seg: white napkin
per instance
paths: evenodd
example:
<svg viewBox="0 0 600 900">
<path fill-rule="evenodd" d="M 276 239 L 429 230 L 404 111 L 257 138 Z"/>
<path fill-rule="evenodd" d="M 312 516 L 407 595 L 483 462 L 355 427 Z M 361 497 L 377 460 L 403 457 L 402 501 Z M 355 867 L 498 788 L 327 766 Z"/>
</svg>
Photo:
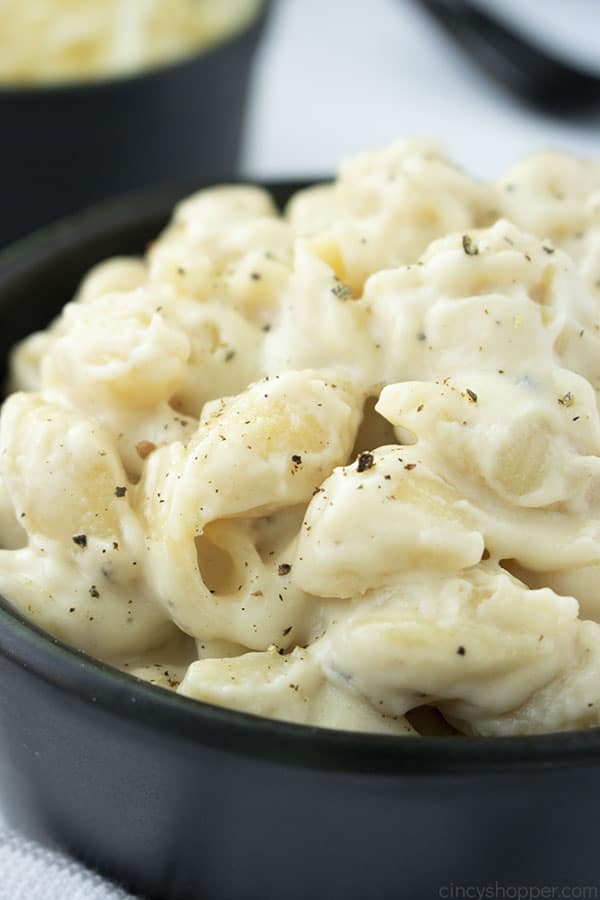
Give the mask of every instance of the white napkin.
<svg viewBox="0 0 600 900">
<path fill-rule="evenodd" d="M 58 852 L 46 849 L 5 828 L 0 826 L 0 900 L 135 900 L 132 896 L 112 883 Z"/>
</svg>

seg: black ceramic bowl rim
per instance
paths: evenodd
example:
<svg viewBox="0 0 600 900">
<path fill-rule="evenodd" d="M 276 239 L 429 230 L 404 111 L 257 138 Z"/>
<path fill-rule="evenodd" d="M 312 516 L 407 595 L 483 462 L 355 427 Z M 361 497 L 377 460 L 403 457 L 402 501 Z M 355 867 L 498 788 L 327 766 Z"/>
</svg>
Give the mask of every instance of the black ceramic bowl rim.
<svg viewBox="0 0 600 900">
<path fill-rule="evenodd" d="M 217 51 L 226 45 L 234 43 L 249 32 L 260 28 L 266 20 L 272 0 L 259 0 L 259 6 L 256 13 L 248 18 L 243 24 L 223 33 L 215 40 L 201 46 L 196 50 L 190 50 L 180 56 L 176 56 L 154 64 L 147 65 L 135 70 L 77 79 L 63 79 L 45 82 L 23 83 L 12 84 L 0 82 L 0 100 L 8 98 L 13 99 L 36 96 L 46 97 L 104 90 L 112 87 L 116 88 L 156 77 L 167 75 L 193 64 Z"/>
<path fill-rule="evenodd" d="M 409 737 L 343 731 L 282 722 L 224 708 L 183 697 L 119 671 L 55 639 L 22 617 L 0 596 L 0 651 L 15 665 L 56 686 L 69 697 L 104 708 L 116 716 L 194 743 L 267 761 L 325 771 L 364 773 L 370 777 L 411 774 L 444 776 L 516 771 L 522 769 L 542 771 L 552 768 L 597 763 L 600 758 L 600 728 L 531 736 L 478 738 L 462 737 Z M 37 232 L 0 253 L 0 295 L 10 291 L 10 282 L 17 275 L 48 261 L 74 243 L 83 242 L 158 215 L 168 215 L 174 192 L 163 188 L 159 191 L 142 191 L 116 201 L 101 204 Z M 277 189 L 277 183 L 266 182 L 260 186 Z M 291 190 L 303 184 L 295 182 Z"/>
</svg>

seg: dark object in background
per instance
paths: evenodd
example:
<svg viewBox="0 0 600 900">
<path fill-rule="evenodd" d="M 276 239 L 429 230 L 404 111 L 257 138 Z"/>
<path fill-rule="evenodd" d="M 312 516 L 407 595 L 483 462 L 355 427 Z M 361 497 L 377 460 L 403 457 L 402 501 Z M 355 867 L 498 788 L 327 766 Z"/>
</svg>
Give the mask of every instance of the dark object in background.
<svg viewBox="0 0 600 900">
<path fill-rule="evenodd" d="M 560 114 L 579 113 L 600 106 L 600 78 L 556 58 L 540 46 L 536 46 L 500 20 L 467 0 L 418 0 L 420 4 L 444 30 L 488 76 L 492 76 L 522 100 L 545 111 Z M 543 4 L 539 13 L 543 15 Z"/>
<path fill-rule="evenodd" d="M 0 85 L 0 247 L 66 214 L 112 196 L 165 181 L 232 175 L 236 169 L 252 60 L 268 14 L 269 2 L 265 2 L 257 18 L 241 31 L 193 55 L 134 74 L 103 80 L 70 82 L 63 85 L 12 87 Z"/>
<path fill-rule="evenodd" d="M 532 885 L 597 886 L 600 879 L 597 826 L 600 785 L 600 730 L 521 738 L 403 738 L 329 731 L 271 721 L 179 697 L 108 668 L 48 637 L 16 616 L 0 600 L 0 796 L 11 821 L 39 838 L 54 841 L 148 898 L 159 900 L 394 900 L 460 896 L 455 887 Z M 57 313 L 89 266 L 112 254 L 139 252 L 164 224 L 181 191 L 123 201 L 76 218 L 0 256 L 0 359 L 4 360 L 10 344 Z M 282 204 L 300 185 L 278 185 L 272 192 Z"/>
</svg>

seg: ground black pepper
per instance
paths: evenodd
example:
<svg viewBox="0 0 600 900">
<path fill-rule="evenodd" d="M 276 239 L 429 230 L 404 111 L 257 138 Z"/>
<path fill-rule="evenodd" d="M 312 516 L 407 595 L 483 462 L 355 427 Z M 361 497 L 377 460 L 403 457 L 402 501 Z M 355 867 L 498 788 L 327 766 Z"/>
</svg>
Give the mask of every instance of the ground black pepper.
<svg viewBox="0 0 600 900">
<path fill-rule="evenodd" d="M 337 280 L 332 288 L 332 292 L 338 299 L 342 300 L 346 300 L 351 298 L 352 294 L 350 288 L 346 285 L 338 281 Z"/>
<path fill-rule="evenodd" d="M 462 237 L 462 246 L 464 251 L 466 255 L 472 256 L 477 255 L 479 251 L 478 245 L 474 242 L 471 236 L 465 233 Z"/>
<path fill-rule="evenodd" d="M 374 463 L 374 457 L 372 453 L 363 452 L 359 456 L 357 462 L 357 471 L 361 473 L 373 467 Z"/>
</svg>

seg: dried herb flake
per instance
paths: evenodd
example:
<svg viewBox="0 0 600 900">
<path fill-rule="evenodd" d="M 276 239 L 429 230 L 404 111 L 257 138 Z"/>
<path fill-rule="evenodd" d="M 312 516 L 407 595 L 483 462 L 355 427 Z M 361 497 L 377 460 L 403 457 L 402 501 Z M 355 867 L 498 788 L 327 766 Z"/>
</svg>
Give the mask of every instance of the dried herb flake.
<svg viewBox="0 0 600 900">
<path fill-rule="evenodd" d="M 341 300 L 347 300 L 352 297 L 352 293 L 350 288 L 346 285 L 341 282 L 337 281 L 331 289 L 331 290 L 335 297 Z"/>
<path fill-rule="evenodd" d="M 479 248 L 470 235 L 464 234 L 462 237 L 462 246 L 464 251 L 466 255 L 473 256 L 479 254 Z"/>
</svg>

